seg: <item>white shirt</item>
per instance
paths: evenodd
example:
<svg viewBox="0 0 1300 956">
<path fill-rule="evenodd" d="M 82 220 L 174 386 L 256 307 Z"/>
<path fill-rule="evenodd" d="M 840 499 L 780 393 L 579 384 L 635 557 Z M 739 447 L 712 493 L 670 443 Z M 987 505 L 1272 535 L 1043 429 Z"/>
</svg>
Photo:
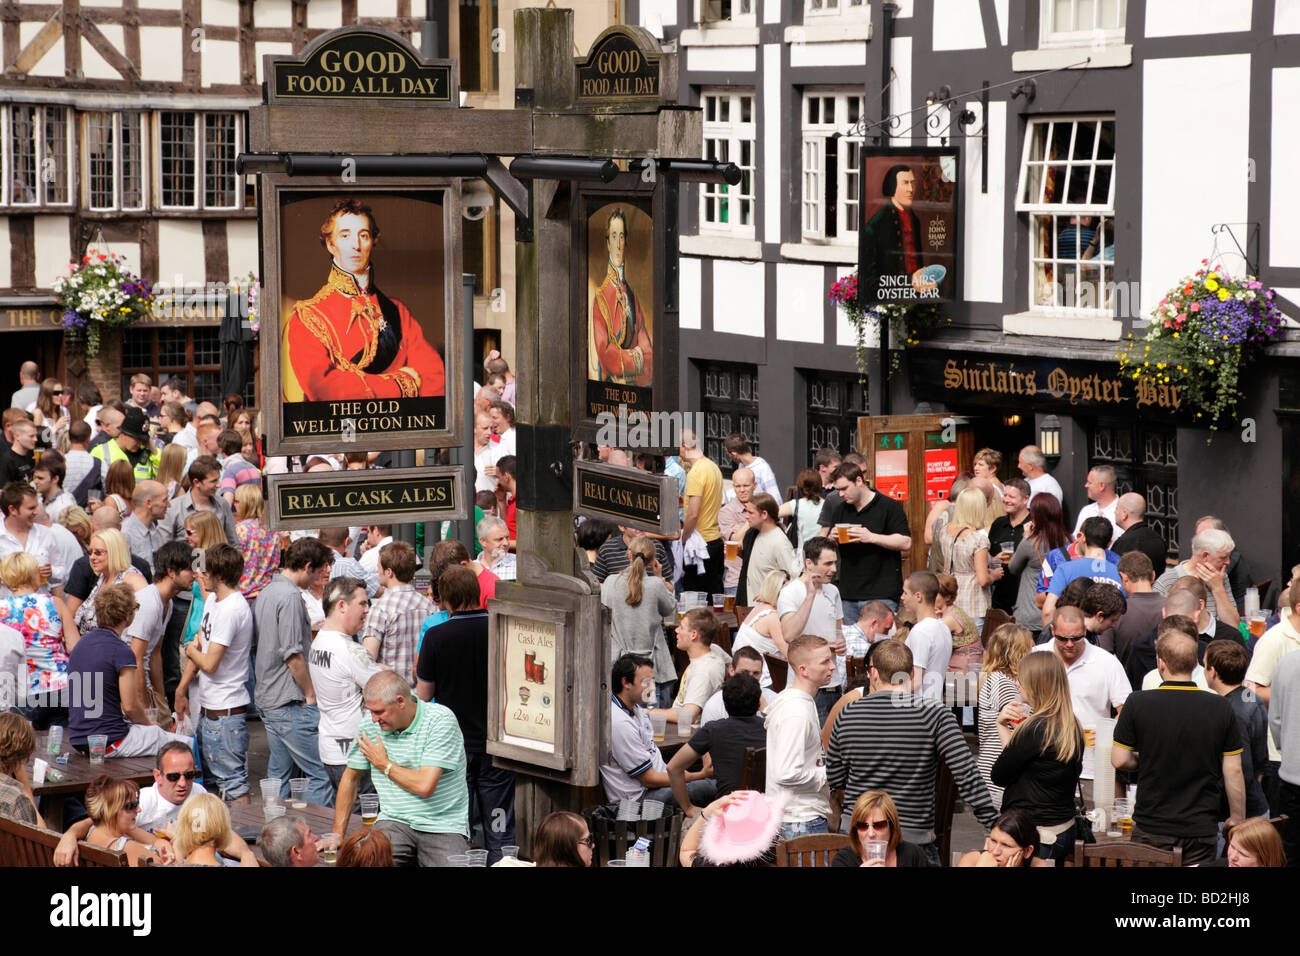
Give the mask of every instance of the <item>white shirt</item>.
<svg viewBox="0 0 1300 956">
<path fill-rule="evenodd" d="M 723 693 L 720 688 L 711 696 L 702 709 L 700 720 L 700 726 L 702 727 L 714 721 L 728 718 L 730 715 L 726 709 L 723 699 Z M 763 687 L 761 691 L 760 707 L 759 714 L 777 697 L 777 693 L 769 687 Z"/>
<path fill-rule="evenodd" d="M 309 622 L 313 631 L 317 630 L 321 625 L 325 618 L 322 601 L 316 598 L 310 590 L 302 589 L 300 592 L 309 615 Z"/>
<path fill-rule="evenodd" d="M 363 647 L 349 636 L 333 630 L 321 630 L 313 640 L 308 663 L 310 676 L 316 695 L 319 713 L 318 740 L 319 755 L 322 763 L 338 766 L 346 763 L 348 753 L 359 729 L 363 710 L 363 688 L 370 677 L 384 668 L 370 657 Z"/>
<path fill-rule="evenodd" d="M 146 687 L 152 687 L 149 663 L 162 637 L 171 612 L 171 602 L 164 608 L 159 591 L 156 584 L 151 584 L 135 593 L 138 608 L 132 621 L 123 632 L 123 640 L 130 648 L 133 638 L 145 641 L 147 648 L 143 659 Z"/>
<path fill-rule="evenodd" d="M 1056 479 L 1051 475 L 1045 472 L 1036 478 L 1026 480 L 1030 490 L 1030 500 L 1037 493 L 1049 493 L 1055 496 L 1059 502 L 1063 502 L 1063 491 Z"/>
<path fill-rule="evenodd" d="M 1154 668 L 1143 677 L 1141 690 L 1151 690 L 1159 688 L 1164 679 L 1159 675 L 1158 668 Z M 1201 665 L 1196 665 L 1192 673 L 1192 681 L 1201 689 L 1212 693 L 1205 678 L 1204 669 Z"/>
<path fill-rule="evenodd" d="M 503 457 L 516 455 L 516 430 L 512 427 L 499 436 L 499 441 L 494 443 L 495 450 L 495 461 Z"/>
<path fill-rule="evenodd" d="M 370 572 L 378 574 L 379 568 L 379 558 L 382 548 L 393 541 L 393 537 L 390 535 L 385 537 L 375 546 L 369 549 L 360 557 L 359 562 L 364 569 Z"/>
<path fill-rule="evenodd" d="M 829 583 L 822 586 L 821 592 L 814 601 L 802 633 L 823 637 L 829 642 L 835 642 L 838 627 L 843 617 L 842 601 L 837 587 Z M 802 605 L 808 590 L 802 580 L 794 580 L 782 588 L 777 603 L 777 615 L 782 619 L 797 611 Z M 829 689 L 843 688 L 846 678 L 845 659 L 843 655 L 833 654 L 834 670 L 825 687 Z"/>
<path fill-rule="evenodd" d="M 227 647 L 215 671 L 211 675 L 199 670 L 198 677 L 200 707 L 211 710 L 223 710 L 249 704 L 250 700 L 246 685 L 249 674 L 253 627 L 253 618 L 247 602 L 237 590 L 218 602 L 215 592 L 206 599 L 203 615 L 198 633 L 199 649 L 206 654 L 213 643 Z"/>
<path fill-rule="evenodd" d="M 1121 532 L 1115 521 L 1115 517 L 1119 497 L 1115 497 L 1104 509 L 1095 502 L 1090 502 L 1080 510 L 1074 531 L 1076 537 L 1080 532 L 1084 521 L 1089 518 L 1098 516 L 1105 517 L 1111 524 L 1112 529 L 1111 544 L 1117 539 Z"/>
<path fill-rule="evenodd" d="M 75 534 L 61 524 L 51 524 L 48 529 L 57 545 L 60 553 L 62 566 L 70 570 L 73 564 L 84 555 L 79 541 Z"/>
<path fill-rule="evenodd" d="M 160 794 L 157 783 L 146 788 L 142 788 L 139 793 L 139 812 L 137 818 L 137 826 L 147 831 L 152 831 L 165 828 L 169 823 L 175 823 L 182 805 L 169 802 Z M 190 796 L 207 792 L 197 778 L 191 784 Z"/>
<path fill-rule="evenodd" d="M 0 713 L 6 712 L 17 704 L 17 693 L 19 682 L 26 680 L 26 646 L 24 634 L 6 625 L 0 625 Z"/>
<path fill-rule="evenodd" d="M 807 822 L 818 817 L 830 817 L 829 793 L 817 711 L 813 699 L 797 687 L 791 686 L 778 695 L 766 710 L 767 750 L 765 792 L 770 796 L 784 794 L 788 798 L 782 821 L 789 823 Z"/>
<path fill-rule="evenodd" d="M 68 491 L 64 490 L 49 501 L 44 503 L 43 506 L 51 524 L 57 523 L 58 517 L 65 508 L 76 504 L 76 501 Z"/>
<path fill-rule="evenodd" d="M 198 444 L 197 433 L 193 422 L 188 422 L 181 431 L 177 432 L 172 438 L 172 443 L 184 448 L 197 452 Z"/>
<path fill-rule="evenodd" d="M 483 473 L 486 467 L 494 465 L 498 457 L 496 444 L 489 440 L 482 449 L 474 452 L 475 482 L 475 492 L 487 491 L 495 492 L 498 479 Z"/>
<path fill-rule="evenodd" d="M 943 702 L 946 676 L 952 652 L 952 634 L 939 618 L 932 617 L 918 622 L 911 628 L 905 643 L 913 655 L 914 666 L 924 668 L 924 672 L 919 696 Z"/>
<path fill-rule="evenodd" d="M 763 458 L 756 456 L 750 464 L 741 466 L 748 469 L 753 474 L 757 491 L 770 494 L 779 506 L 782 502 L 782 495 L 773 471 L 771 467 Z"/>
<path fill-rule="evenodd" d="M 487 568 L 499 579 L 505 581 L 512 581 L 517 580 L 517 555 L 507 551 L 497 562 Z"/>
<path fill-rule="evenodd" d="M 48 564 L 52 567 L 49 582 L 38 590 L 42 593 L 49 593 L 50 589 L 66 584 L 69 567 L 63 564 L 62 550 L 50 528 L 35 523 L 28 532 L 26 543 L 21 543 L 4 522 L 0 519 L 0 559 L 24 550 L 36 558 L 38 564 Z M 0 582 L 0 597 L 9 597 L 13 593 Z"/>
<path fill-rule="evenodd" d="M 1131 686 L 1123 666 L 1114 655 L 1085 640 L 1084 651 L 1075 662 L 1067 666 L 1067 676 L 1070 687 L 1072 706 L 1076 717 L 1084 730 L 1096 730 L 1098 720 L 1110 718 L 1110 711 L 1123 705 L 1131 691 Z M 1084 753 L 1082 778 L 1094 779 L 1094 749 L 1088 748 Z M 1054 640 L 1034 647 L 1034 652 L 1054 652 Z"/>
</svg>

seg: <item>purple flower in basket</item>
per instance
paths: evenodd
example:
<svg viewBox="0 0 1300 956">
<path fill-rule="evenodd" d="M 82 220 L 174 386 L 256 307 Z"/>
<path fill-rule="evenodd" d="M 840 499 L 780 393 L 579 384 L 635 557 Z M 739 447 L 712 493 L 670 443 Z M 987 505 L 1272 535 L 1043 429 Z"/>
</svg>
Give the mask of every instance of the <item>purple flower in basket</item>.
<svg viewBox="0 0 1300 956">
<path fill-rule="evenodd" d="M 65 311 L 62 322 L 62 326 L 67 329 L 84 327 L 86 323 L 84 317 L 78 313 L 70 309 Z"/>
</svg>

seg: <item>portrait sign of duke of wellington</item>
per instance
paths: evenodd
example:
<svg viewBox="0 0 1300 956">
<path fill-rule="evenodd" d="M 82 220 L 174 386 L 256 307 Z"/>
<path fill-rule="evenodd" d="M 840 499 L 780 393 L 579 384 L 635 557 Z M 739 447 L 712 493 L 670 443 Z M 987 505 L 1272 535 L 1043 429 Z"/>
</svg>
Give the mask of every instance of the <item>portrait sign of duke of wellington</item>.
<svg viewBox="0 0 1300 956">
<path fill-rule="evenodd" d="M 360 186 L 348 191 L 296 188 L 296 184 L 276 189 L 279 324 L 277 368 L 281 403 L 279 437 L 284 453 L 339 452 L 341 442 L 355 441 L 358 448 L 437 447 L 456 431 L 448 403 L 456 388 L 454 358 L 448 353 L 455 295 L 449 294 L 449 220 L 454 193 L 446 188 L 379 189 Z"/>
<path fill-rule="evenodd" d="M 652 406 L 652 384 L 654 380 L 654 306 L 653 220 L 631 200 L 600 203 L 588 216 L 587 232 L 589 316 L 587 380 L 588 390 L 587 414 L 593 418 L 602 412 L 616 412 L 620 403 L 630 410 L 649 410 Z"/>
</svg>

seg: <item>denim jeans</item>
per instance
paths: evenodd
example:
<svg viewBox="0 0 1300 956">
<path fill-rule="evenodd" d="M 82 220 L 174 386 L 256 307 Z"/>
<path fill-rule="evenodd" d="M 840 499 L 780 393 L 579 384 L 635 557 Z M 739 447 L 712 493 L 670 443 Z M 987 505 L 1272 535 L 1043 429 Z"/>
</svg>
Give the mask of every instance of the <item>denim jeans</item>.
<svg viewBox="0 0 1300 956">
<path fill-rule="evenodd" d="M 787 840 L 806 835 L 817 834 L 824 834 L 829 832 L 826 818 L 818 817 L 811 820 L 794 823 L 782 823 L 779 833 L 780 839 Z"/>
<path fill-rule="evenodd" d="M 46 730 L 54 724 L 67 726 L 69 717 L 69 712 L 67 707 L 68 695 L 64 691 L 40 694 L 27 693 L 25 705 L 16 705 L 14 711 L 31 722 L 36 731 Z"/>
<path fill-rule="evenodd" d="M 469 821 L 472 828 L 477 819 L 482 828 L 484 845 L 488 852 L 488 866 L 501 859 L 501 846 L 516 845 L 514 808 L 515 790 L 515 773 L 493 766 L 492 757 L 486 753 L 467 753 L 467 782 L 469 794 Z"/>
<path fill-rule="evenodd" d="M 686 785 L 688 796 L 694 806 L 701 808 L 705 807 L 716 798 L 716 781 L 709 779 L 689 781 Z M 668 807 L 676 807 L 676 801 L 670 786 L 665 788 L 647 789 L 643 794 L 642 799 L 658 800 Z"/>
<path fill-rule="evenodd" d="M 307 798 L 310 803 L 330 807 L 334 806 L 334 792 L 319 756 L 317 731 L 319 723 L 319 711 L 315 705 L 291 704 L 262 711 L 262 718 L 266 731 L 269 754 L 267 776 L 281 780 L 281 798 L 289 797 L 289 782 L 294 766 L 309 780 Z"/>
<path fill-rule="evenodd" d="M 204 716 L 200 718 L 199 736 L 202 749 L 202 760 L 208 789 L 219 791 L 224 799 L 229 801 L 248 794 L 250 790 L 247 769 L 247 755 L 249 744 L 249 736 L 244 713 L 214 719 Z"/>
<path fill-rule="evenodd" d="M 844 694 L 844 686 L 819 688 L 814 698 L 814 702 L 818 716 L 819 726 L 824 726 L 832 708 Z"/>
</svg>

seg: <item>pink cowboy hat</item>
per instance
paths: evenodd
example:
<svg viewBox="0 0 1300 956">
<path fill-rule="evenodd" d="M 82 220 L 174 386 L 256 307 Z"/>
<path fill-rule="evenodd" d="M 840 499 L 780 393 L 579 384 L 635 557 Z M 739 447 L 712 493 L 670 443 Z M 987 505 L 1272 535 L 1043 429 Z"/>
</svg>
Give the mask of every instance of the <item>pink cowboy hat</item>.
<svg viewBox="0 0 1300 956">
<path fill-rule="evenodd" d="M 707 821 L 700 852 L 710 862 L 721 865 L 745 862 L 760 856 L 774 843 L 781 824 L 786 800 L 784 795 L 771 796 L 755 791 L 741 791 L 744 797 Z"/>
</svg>

